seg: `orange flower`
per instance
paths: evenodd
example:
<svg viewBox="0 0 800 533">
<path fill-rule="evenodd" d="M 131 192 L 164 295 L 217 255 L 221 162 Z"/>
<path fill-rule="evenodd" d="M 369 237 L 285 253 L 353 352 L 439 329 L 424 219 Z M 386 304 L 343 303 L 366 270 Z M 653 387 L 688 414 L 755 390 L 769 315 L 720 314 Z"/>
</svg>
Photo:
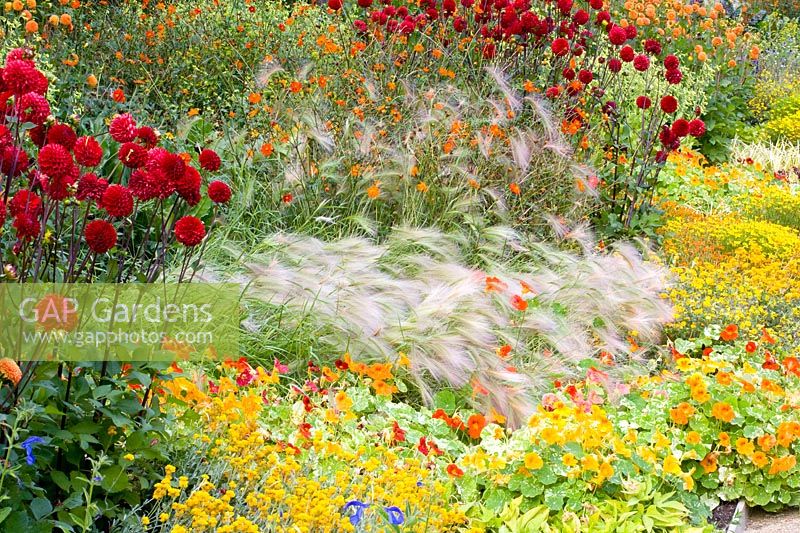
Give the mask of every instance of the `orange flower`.
<svg viewBox="0 0 800 533">
<path fill-rule="evenodd" d="M 485 417 L 481 413 L 477 413 L 470 416 L 467 421 L 468 431 L 469 436 L 473 439 L 479 439 L 483 429 L 487 424 Z"/>
<path fill-rule="evenodd" d="M 767 455 L 762 451 L 758 451 L 751 456 L 751 460 L 757 467 L 761 468 L 765 466 L 765 465 L 769 463 L 769 459 Z"/>
<path fill-rule="evenodd" d="M 734 419 L 736 415 L 732 407 L 728 403 L 722 402 L 718 402 L 713 405 L 712 410 L 712 416 L 717 419 L 724 422 L 729 423 Z"/>
<path fill-rule="evenodd" d="M 452 463 L 448 465 L 446 470 L 448 475 L 452 477 L 459 478 L 463 476 L 464 475 L 464 471 L 457 466 L 456 464 Z"/>
<path fill-rule="evenodd" d="M 376 199 L 380 194 L 380 181 L 375 181 L 371 186 L 367 188 L 367 196 L 371 199 Z"/>
<path fill-rule="evenodd" d="M 726 386 L 732 384 L 732 377 L 730 373 L 721 371 L 716 374 L 716 380 L 720 385 L 724 385 Z"/>
<path fill-rule="evenodd" d="M 258 104 L 260 103 L 262 99 L 262 95 L 259 93 L 250 93 L 248 100 L 251 104 Z"/>
<path fill-rule="evenodd" d="M 699 444 L 701 441 L 701 436 L 698 432 L 694 431 L 689 431 L 686 436 L 686 441 L 687 443 L 692 445 Z"/>
<path fill-rule="evenodd" d="M 728 448 L 731 446 L 730 437 L 728 433 L 726 432 L 721 432 L 718 434 L 718 438 L 720 447 L 724 447 Z"/>
<path fill-rule="evenodd" d="M 755 451 L 755 447 L 754 444 L 744 437 L 739 437 L 736 442 L 736 449 L 739 454 L 750 457 Z"/>
<path fill-rule="evenodd" d="M 515 195 L 519 196 L 521 192 L 519 185 L 516 183 L 511 183 L 509 186 L 510 191 Z"/>
<path fill-rule="evenodd" d="M 298 81 L 293 81 L 290 85 L 290 91 L 294 93 L 297 93 L 301 91 L 303 87 L 302 85 L 303 84 Z"/>
<path fill-rule="evenodd" d="M 771 467 L 769 471 L 769 475 L 773 475 L 781 472 L 785 472 L 790 470 L 795 467 L 796 463 L 796 459 L 794 455 L 790 455 L 778 458 L 774 458 Z"/>
<path fill-rule="evenodd" d="M 717 453 L 708 453 L 700 463 L 701 466 L 706 474 L 712 473 L 717 470 Z"/>
<path fill-rule="evenodd" d="M 674 408 L 670 409 L 670 417 L 675 424 L 684 425 L 688 423 L 689 419 L 695 412 L 695 408 L 691 405 L 685 402 L 683 402 Z"/>
<path fill-rule="evenodd" d="M 268 157 L 273 153 L 273 145 L 270 143 L 263 143 L 260 148 L 260 152 L 263 156 Z"/>
<path fill-rule="evenodd" d="M 112 98 L 115 102 L 119 103 L 123 103 L 126 101 L 126 97 L 124 92 L 122 88 L 118 88 L 114 90 L 112 94 Z"/>
<path fill-rule="evenodd" d="M 738 325 L 731 324 L 726 327 L 721 333 L 720 338 L 725 341 L 732 341 L 738 338 Z"/>
<path fill-rule="evenodd" d="M 777 443 L 777 439 L 773 436 L 769 434 L 766 434 L 758 437 L 757 442 L 760 448 L 765 452 L 766 452 L 773 448 Z"/>
<path fill-rule="evenodd" d="M 22 378 L 22 373 L 16 362 L 8 358 L 0 359 L 0 378 L 4 379 L 16 386 Z"/>
<path fill-rule="evenodd" d="M 511 299 L 511 303 L 512 307 L 513 307 L 519 311 L 524 312 L 528 306 L 528 302 L 519 295 L 513 295 Z"/>
</svg>

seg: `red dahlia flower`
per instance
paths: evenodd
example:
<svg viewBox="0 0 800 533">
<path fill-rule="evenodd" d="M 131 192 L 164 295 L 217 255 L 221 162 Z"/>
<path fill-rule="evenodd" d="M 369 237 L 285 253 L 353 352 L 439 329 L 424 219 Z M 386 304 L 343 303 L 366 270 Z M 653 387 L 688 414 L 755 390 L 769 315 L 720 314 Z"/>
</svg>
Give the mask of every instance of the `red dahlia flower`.
<svg viewBox="0 0 800 533">
<path fill-rule="evenodd" d="M 126 113 L 114 117 L 109 126 L 109 133 L 114 140 L 121 143 L 134 141 L 137 133 L 136 122 L 130 114 Z"/>
<path fill-rule="evenodd" d="M 50 105 L 45 97 L 35 92 L 29 92 L 20 96 L 17 106 L 17 112 L 19 117 L 22 122 L 30 122 L 37 125 L 43 124 L 47 119 L 51 112 Z"/>
<path fill-rule="evenodd" d="M 180 243 L 188 247 L 193 247 L 201 243 L 206 234 L 204 225 L 199 218 L 192 216 L 184 216 L 176 222 L 174 230 L 176 238 Z"/>
<path fill-rule="evenodd" d="M 203 149 L 200 153 L 198 158 L 201 168 L 210 172 L 215 172 L 220 169 L 221 164 L 221 160 L 217 153 L 210 149 Z"/>
<path fill-rule="evenodd" d="M 638 71 L 643 72 L 647 70 L 650 65 L 650 61 L 648 57 L 643 54 L 639 54 L 634 58 L 633 63 L 634 68 Z"/>
<path fill-rule="evenodd" d="M 641 96 L 637 97 L 636 102 L 637 107 L 643 110 L 647 110 L 648 109 L 652 106 L 652 102 L 650 98 L 646 96 Z"/>
<path fill-rule="evenodd" d="M 77 139 L 77 140 L 74 146 L 74 156 L 76 161 L 81 165 L 85 167 L 93 167 L 98 165 L 102 159 L 103 151 L 99 143 L 92 137 L 85 136 Z"/>
<path fill-rule="evenodd" d="M 92 252 L 99 254 L 104 254 L 114 247 L 117 241 L 117 232 L 113 225 L 106 221 L 102 220 L 93 220 L 87 224 L 84 233 L 87 244 Z"/>
<path fill-rule="evenodd" d="M 0 154 L 0 173 L 4 174 L 11 177 L 18 177 L 28 169 L 30 162 L 27 154 L 24 150 L 13 145 L 7 145 Z"/>
<path fill-rule="evenodd" d="M 142 145 L 149 149 L 153 148 L 157 145 L 159 141 L 159 137 L 157 132 L 152 128 L 148 126 L 142 126 L 136 129 L 136 139 L 140 141 Z"/>
<path fill-rule="evenodd" d="M 551 46 L 551 50 L 554 55 L 558 56 L 562 56 L 568 53 L 569 49 L 569 42 L 564 38 L 557 38 L 552 42 Z"/>
<path fill-rule="evenodd" d="M 327 4 L 329 8 L 335 11 L 341 10 L 342 6 L 342 0 L 328 0 Z"/>
<path fill-rule="evenodd" d="M 672 125 L 671 130 L 674 135 L 679 138 L 685 137 L 689 132 L 689 122 L 682 118 L 678 118 Z"/>
<path fill-rule="evenodd" d="M 688 129 L 690 135 L 694 137 L 700 137 L 706 133 L 706 127 L 704 123 L 701 119 L 694 119 L 689 122 Z"/>
<path fill-rule="evenodd" d="M 17 238 L 21 241 L 26 241 L 35 238 L 40 234 L 41 226 L 37 218 L 27 213 L 21 213 L 15 217 L 12 224 L 16 232 Z"/>
<path fill-rule="evenodd" d="M 612 44 L 619 46 L 623 45 L 628 38 L 627 34 L 624 28 L 620 26 L 615 25 L 610 28 L 609 34 L 609 39 Z"/>
<path fill-rule="evenodd" d="M 633 61 L 635 56 L 635 52 L 633 48 L 629 45 L 625 45 L 620 49 L 619 56 L 624 62 L 629 62 Z"/>
<path fill-rule="evenodd" d="M 107 180 L 100 178 L 93 173 L 86 173 L 79 180 L 76 195 L 76 199 L 83 201 L 89 199 L 96 201 L 100 201 L 104 192 L 108 186 Z"/>
<path fill-rule="evenodd" d="M 678 68 L 680 64 L 680 61 L 677 56 L 671 54 L 666 56 L 664 60 L 664 64 L 665 68 L 669 70 Z"/>
<path fill-rule="evenodd" d="M 617 73 L 621 71 L 622 67 L 622 63 L 619 59 L 615 58 L 612 58 L 608 60 L 608 66 L 609 70 L 613 73 Z"/>
<path fill-rule="evenodd" d="M 132 142 L 125 142 L 119 147 L 118 157 L 124 166 L 131 168 L 141 168 L 148 162 L 148 150 L 144 147 Z"/>
<path fill-rule="evenodd" d="M 133 197 L 130 191 L 126 188 L 120 185 L 115 184 L 107 187 L 101 198 L 100 206 L 107 211 L 110 216 L 115 217 L 125 217 L 130 215 L 133 211 Z"/>
<path fill-rule="evenodd" d="M 74 130 L 69 125 L 63 124 L 53 124 L 48 130 L 46 140 L 48 144 L 59 144 L 63 146 L 68 150 L 73 150 L 77 141 L 77 136 Z"/>
<path fill-rule="evenodd" d="M 201 199 L 200 190 L 202 179 L 198 171 L 193 167 L 187 166 L 182 176 L 174 182 L 176 192 L 186 201 L 189 206 L 197 205 Z"/>
<path fill-rule="evenodd" d="M 48 144 L 41 149 L 38 156 L 39 170 L 48 176 L 56 178 L 61 178 L 70 174 L 75 165 L 71 154 L 65 147 L 59 144 Z"/>
<path fill-rule="evenodd" d="M 664 74 L 666 81 L 671 84 L 676 85 L 680 83 L 682 79 L 682 72 L 677 67 L 673 69 L 667 69 Z"/>
<path fill-rule="evenodd" d="M 231 189 L 227 184 L 221 181 L 212 181 L 208 187 L 208 196 L 214 203 L 223 204 L 227 203 L 231 197 Z"/>
<path fill-rule="evenodd" d="M 678 104 L 676 97 L 669 95 L 665 95 L 660 101 L 660 106 L 662 111 L 668 114 L 676 113 Z"/>
</svg>

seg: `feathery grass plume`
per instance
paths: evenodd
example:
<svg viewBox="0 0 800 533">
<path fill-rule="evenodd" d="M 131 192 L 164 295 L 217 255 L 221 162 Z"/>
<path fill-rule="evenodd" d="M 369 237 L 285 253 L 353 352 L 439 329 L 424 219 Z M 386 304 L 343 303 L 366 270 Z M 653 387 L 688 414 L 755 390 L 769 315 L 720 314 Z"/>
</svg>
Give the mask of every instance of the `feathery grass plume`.
<svg viewBox="0 0 800 533">
<path fill-rule="evenodd" d="M 632 246 L 620 245 L 609 252 L 595 250 L 584 228 L 570 230 L 562 226 L 557 229 L 562 236 L 580 241 L 579 252 L 568 252 L 551 245 L 525 242 L 523 235 L 507 227 L 479 227 L 478 246 L 486 271 L 465 266 L 463 256 L 470 237 L 431 229 L 401 227 L 390 233 L 381 245 L 357 236 L 329 242 L 302 235 L 274 234 L 246 255 L 230 244 L 216 250 L 230 255 L 225 275 L 245 285 L 252 312 L 260 318 L 247 320 L 248 329 L 259 323 L 264 331 L 277 319 L 283 331 L 300 331 L 314 346 L 313 353 L 339 354 L 346 350 L 357 360 L 395 361 L 401 350 L 411 359 L 410 371 L 422 397 L 429 403 L 438 387 L 475 388 L 474 402 L 484 409 L 491 405 L 515 424 L 524 421 L 535 404 L 535 393 L 553 377 L 577 372 L 577 362 L 605 350 L 622 358 L 633 355 L 626 337 L 635 330 L 638 345 L 657 340 L 660 325 L 670 318 L 669 305 L 659 297 L 664 285 L 660 268 L 644 262 Z M 222 278 L 211 265 L 200 273 L 200 279 Z M 498 347 L 511 344 L 513 356 L 506 360 L 497 355 Z M 523 312 L 510 303 L 515 294 L 529 303 Z M 218 265 L 226 260 L 218 255 Z"/>
<path fill-rule="evenodd" d="M 745 161 L 749 160 L 759 162 L 764 165 L 765 169 L 775 172 L 784 172 L 792 181 L 797 182 L 800 178 L 800 145 L 786 141 L 756 142 L 745 142 L 739 139 L 734 139 L 731 144 L 731 155 L 736 160 Z"/>
</svg>

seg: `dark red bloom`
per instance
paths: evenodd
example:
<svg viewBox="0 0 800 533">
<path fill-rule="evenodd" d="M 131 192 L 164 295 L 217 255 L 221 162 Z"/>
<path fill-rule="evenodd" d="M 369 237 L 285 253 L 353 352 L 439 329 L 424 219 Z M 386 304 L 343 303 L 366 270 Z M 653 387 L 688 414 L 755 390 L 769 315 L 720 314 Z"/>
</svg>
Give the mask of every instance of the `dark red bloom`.
<svg viewBox="0 0 800 533">
<path fill-rule="evenodd" d="M 17 238 L 21 241 L 25 241 L 35 238 L 39 235 L 41 228 L 40 222 L 37 218 L 27 213 L 21 213 L 15 217 L 12 225 L 15 229 Z"/>
<path fill-rule="evenodd" d="M 43 212 L 43 206 L 40 197 L 28 189 L 20 189 L 10 201 L 8 205 L 10 214 L 15 217 L 21 214 L 26 213 L 38 217 Z"/>
<path fill-rule="evenodd" d="M 6 125 L 0 123 L 0 154 L 4 148 L 12 143 L 12 136 L 10 131 Z"/>
<path fill-rule="evenodd" d="M 99 164 L 102 158 L 103 152 L 102 148 L 94 138 L 89 136 L 85 136 L 77 139 L 77 140 L 74 146 L 74 157 L 78 164 L 87 167 L 93 167 Z"/>
<path fill-rule="evenodd" d="M 660 107 L 662 111 L 668 114 L 676 113 L 678 105 L 676 97 L 670 95 L 666 95 L 660 99 Z"/>
<path fill-rule="evenodd" d="M 118 157 L 124 166 L 131 168 L 141 168 L 148 162 L 148 149 L 133 142 L 125 142 L 119 147 Z"/>
<path fill-rule="evenodd" d="M 563 38 L 557 38 L 552 42 L 551 46 L 551 50 L 554 55 L 558 56 L 562 56 L 568 53 L 570 48 L 567 39 Z"/>
<path fill-rule="evenodd" d="M 578 9 L 573 16 L 573 22 L 580 26 L 585 25 L 589 20 L 589 13 L 582 9 Z"/>
<path fill-rule="evenodd" d="M 83 201 L 89 199 L 96 201 L 99 201 L 108 186 L 107 180 L 98 177 L 92 173 L 86 173 L 79 180 L 76 195 L 76 199 Z"/>
<path fill-rule="evenodd" d="M 680 83 L 682 79 L 682 73 L 680 69 L 676 68 L 672 69 L 667 69 L 664 74 L 666 81 L 671 84 L 676 85 Z"/>
<path fill-rule="evenodd" d="M 620 72 L 620 71 L 622 67 L 622 63 L 619 59 L 615 58 L 611 58 L 608 62 L 608 67 L 611 72 L 616 73 Z"/>
<path fill-rule="evenodd" d="M 39 87 L 40 81 L 37 75 L 37 71 L 32 61 L 11 59 L 6 61 L 6 64 L 2 72 L 2 81 L 7 89 L 16 95 L 22 95 L 33 91 Z"/>
<path fill-rule="evenodd" d="M 19 118 L 23 122 L 30 122 L 37 125 L 43 124 L 47 119 L 51 112 L 50 105 L 45 97 L 35 92 L 29 92 L 20 96 L 16 107 Z"/>
<path fill-rule="evenodd" d="M 209 197 L 214 203 L 223 204 L 227 203 L 231 197 L 231 189 L 227 184 L 221 181 L 214 181 L 209 184 L 207 192 Z"/>
<path fill-rule="evenodd" d="M 191 206 L 197 205 L 201 199 L 200 190 L 202 179 L 198 171 L 193 167 L 187 166 L 181 178 L 174 182 L 176 192 Z"/>
<path fill-rule="evenodd" d="M 633 48 L 629 45 L 625 45 L 620 49 L 619 56 L 623 61 L 628 62 L 633 61 L 635 56 L 635 52 Z"/>
<path fill-rule="evenodd" d="M 159 140 L 158 135 L 154 129 L 148 126 L 142 126 L 136 129 L 136 139 L 139 140 L 142 145 L 149 149 L 154 147 L 158 144 Z"/>
<path fill-rule="evenodd" d="M 685 137 L 689 132 L 689 122 L 682 118 L 678 118 L 672 125 L 671 130 L 673 135 L 679 138 Z"/>
<path fill-rule="evenodd" d="M 662 47 L 659 41 L 655 39 L 646 39 L 644 42 L 644 48 L 646 52 L 652 55 L 660 55 L 662 51 Z"/>
<path fill-rule="evenodd" d="M 111 217 L 125 217 L 130 215 L 133 211 L 133 197 L 129 189 L 120 185 L 114 184 L 108 186 L 101 197 L 100 205 Z"/>
<path fill-rule="evenodd" d="M 647 70 L 650 66 L 650 62 L 649 57 L 643 54 L 639 54 L 634 58 L 633 63 L 634 68 L 638 71 L 643 72 Z"/>
<path fill-rule="evenodd" d="M 585 69 L 581 69 L 578 74 L 578 78 L 582 83 L 587 84 L 587 85 L 593 81 L 593 73 L 589 70 Z"/>
<path fill-rule="evenodd" d="M 103 254 L 115 246 L 117 239 L 117 232 L 113 225 L 106 221 L 102 220 L 93 220 L 87 224 L 84 233 L 87 244 L 91 251 L 98 254 Z"/>
<path fill-rule="evenodd" d="M 620 26 L 613 25 L 609 31 L 609 39 L 612 44 L 619 46 L 623 45 L 628 38 L 627 34 L 625 29 Z"/>
<path fill-rule="evenodd" d="M 201 243 L 206 233 L 205 228 L 202 222 L 199 218 L 192 216 L 184 216 L 176 222 L 174 230 L 175 235 L 178 242 L 188 247 L 193 247 Z"/>
<path fill-rule="evenodd" d="M 638 108 L 645 110 L 650 108 L 652 104 L 652 102 L 650 98 L 646 96 L 639 96 L 636 100 L 636 104 Z"/>
<path fill-rule="evenodd" d="M 664 60 L 664 64 L 665 68 L 669 70 L 678 68 L 680 64 L 680 61 L 677 56 L 671 54 L 666 56 Z"/>
<path fill-rule="evenodd" d="M 133 141 L 136 137 L 137 133 L 136 122 L 130 114 L 126 113 L 114 117 L 111 122 L 109 128 L 109 133 L 114 140 L 121 143 Z"/>
<path fill-rule="evenodd" d="M 48 144 L 59 144 L 72 151 L 77 141 L 77 136 L 74 130 L 68 125 L 59 123 L 51 126 L 48 130 L 46 139 Z"/>
<path fill-rule="evenodd" d="M 1 197 L 0 200 L 0 228 L 2 227 L 6 219 L 6 206 Z"/>
<path fill-rule="evenodd" d="M 592 9 L 598 10 L 603 8 L 603 0 L 590 0 L 589 3 Z"/>
<path fill-rule="evenodd" d="M 221 159 L 215 151 L 208 149 L 203 149 L 200 153 L 198 159 L 199 159 L 200 167 L 205 170 L 212 172 L 219 170 L 221 163 Z"/>
<path fill-rule="evenodd" d="M 60 201 L 64 200 L 72 195 L 72 187 L 79 177 L 79 170 L 77 166 L 73 165 L 69 174 L 62 176 L 47 176 L 42 185 L 44 190 L 50 198 Z"/>
<path fill-rule="evenodd" d="M 335 11 L 341 10 L 342 6 L 342 0 L 328 0 L 327 4 L 329 8 Z"/>
<path fill-rule="evenodd" d="M 0 173 L 13 177 L 18 177 L 28 169 L 30 162 L 27 154 L 24 150 L 13 145 L 7 145 L 0 154 Z"/>
<path fill-rule="evenodd" d="M 694 119 L 689 122 L 688 129 L 689 134 L 694 137 L 700 137 L 705 134 L 706 130 L 705 123 L 700 119 Z"/>
<path fill-rule="evenodd" d="M 63 146 L 59 144 L 48 144 L 41 149 L 38 156 L 39 170 L 48 176 L 58 178 L 64 177 L 71 173 L 75 165 L 71 153 Z"/>
</svg>

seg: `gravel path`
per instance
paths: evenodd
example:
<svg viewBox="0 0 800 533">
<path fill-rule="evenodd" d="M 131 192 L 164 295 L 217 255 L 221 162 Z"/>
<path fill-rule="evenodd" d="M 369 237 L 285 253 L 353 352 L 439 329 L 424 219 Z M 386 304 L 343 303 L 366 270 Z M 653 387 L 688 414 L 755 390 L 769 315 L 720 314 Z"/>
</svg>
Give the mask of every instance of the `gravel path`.
<svg viewBox="0 0 800 533">
<path fill-rule="evenodd" d="M 746 533 L 752 533 L 756 532 L 763 533 L 800 533 L 800 510 L 795 509 L 791 510 L 787 510 L 779 513 L 767 513 L 758 509 L 750 509 L 748 523 Z"/>
</svg>

